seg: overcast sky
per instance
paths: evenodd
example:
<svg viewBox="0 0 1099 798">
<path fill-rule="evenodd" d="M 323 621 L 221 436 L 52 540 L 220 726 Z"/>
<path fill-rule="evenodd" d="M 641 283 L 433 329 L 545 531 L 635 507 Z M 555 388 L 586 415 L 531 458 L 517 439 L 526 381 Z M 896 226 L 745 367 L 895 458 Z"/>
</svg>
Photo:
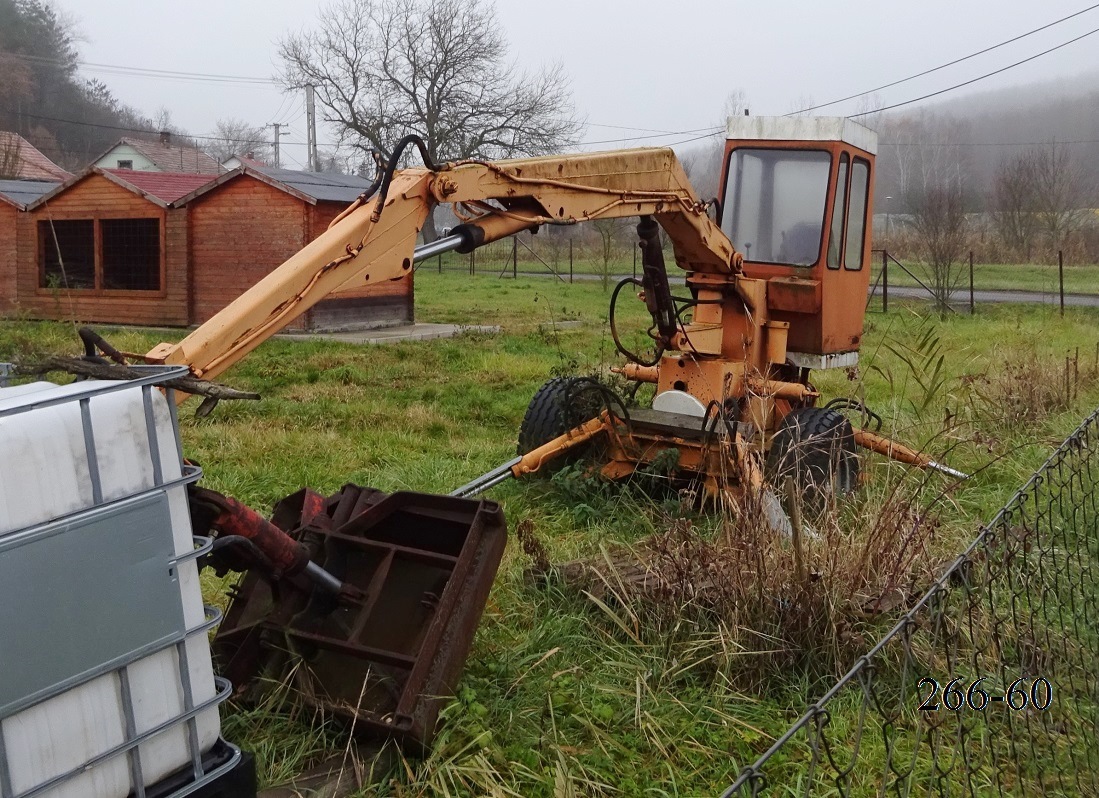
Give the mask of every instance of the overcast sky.
<svg viewBox="0 0 1099 798">
<path fill-rule="evenodd" d="M 789 112 L 807 101 L 824 102 L 878 86 L 968 54 L 1088 7 L 1087 0 L 928 0 L 903 3 L 873 0 L 702 1 L 555 0 L 552 4 L 498 0 L 497 13 L 518 67 L 532 69 L 559 60 L 570 75 L 577 109 L 589 122 L 584 141 L 621 140 L 601 146 L 674 143 L 690 136 L 637 139 L 650 133 L 608 126 L 665 131 L 691 130 L 714 124 L 729 91 L 744 90 L 753 115 Z M 276 44 L 286 33 L 310 27 L 328 3 L 311 0 L 171 0 L 53 0 L 74 18 L 86 39 L 80 47 L 84 61 L 152 69 L 269 78 L 277 73 Z M 174 122 L 193 134 L 210 134 L 219 118 L 235 116 L 256 124 L 289 123 L 282 151 L 289 167 L 304 161 L 305 115 L 301 94 L 284 94 L 278 86 L 127 76 L 88 66 L 83 73 L 104 80 L 121 100 L 152 116 L 160 106 L 170 110 Z M 1099 27 L 1099 8 L 976 59 L 880 93 L 884 103 L 906 100 L 997 69 Z M 950 95 L 1071 76 L 1099 67 L 1099 33 L 1058 51 Z M 818 113 L 856 111 L 854 101 Z M 334 138 L 323 128 L 318 136 L 322 145 Z"/>
</svg>

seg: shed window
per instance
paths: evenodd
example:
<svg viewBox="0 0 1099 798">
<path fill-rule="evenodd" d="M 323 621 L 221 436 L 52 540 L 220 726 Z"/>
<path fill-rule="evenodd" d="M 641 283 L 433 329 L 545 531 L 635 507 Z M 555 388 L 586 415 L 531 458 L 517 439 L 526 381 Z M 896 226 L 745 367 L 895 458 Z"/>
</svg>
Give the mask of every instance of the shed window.
<svg viewBox="0 0 1099 798">
<path fill-rule="evenodd" d="M 141 290 L 160 290 L 160 226 L 158 218 L 148 219 L 122 219 L 100 220 L 100 227 L 102 254 L 102 289 Z"/>
<path fill-rule="evenodd" d="M 156 218 L 123 219 L 39 221 L 38 225 L 40 262 L 40 287 L 97 290 L 159 291 L 161 286 L 161 271 L 160 220 Z"/>
<path fill-rule="evenodd" d="M 93 220 L 62 220 L 53 222 L 43 221 L 38 222 L 39 246 L 42 261 L 41 286 L 47 288 L 90 289 L 95 287 L 95 249 Z"/>
<path fill-rule="evenodd" d="M 122 169 L 133 170 L 133 160 L 117 160 L 117 168 Z"/>
</svg>

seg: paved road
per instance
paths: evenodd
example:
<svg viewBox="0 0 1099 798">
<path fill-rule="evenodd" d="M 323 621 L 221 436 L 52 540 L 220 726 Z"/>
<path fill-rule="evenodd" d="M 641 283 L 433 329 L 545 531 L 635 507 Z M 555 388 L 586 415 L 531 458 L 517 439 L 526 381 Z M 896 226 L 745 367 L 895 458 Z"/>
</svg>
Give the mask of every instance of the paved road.
<svg viewBox="0 0 1099 798">
<path fill-rule="evenodd" d="M 1055 293 L 1009 290 L 978 290 L 973 293 L 976 304 L 997 303 L 1059 304 L 1059 296 Z M 933 297 L 926 291 L 920 287 L 889 286 L 889 298 L 917 299 L 930 301 Z M 1099 295 L 1065 294 L 1065 306 L 1099 307 Z M 969 299 L 968 290 L 959 290 L 954 293 L 951 304 L 957 306 L 967 306 Z M 554 278 L 553 274 L 547 271 L 541 272 L 519 272 L 519 277 L 531 277 Z M 601 279 L 597 274 L 574 274 L 574 281 L 595 281 Z M 611 275 L 610 280 L 612 284 L 632 275 Z M 673 279 L 674 284 L 682 281 Z M 505 275 L 510 278 L 510 270 Z M 569 279 L 566 273 L 564 280 Z"/>
<path fill-rule="evenodd" d="M 1059 305 L 1059 294 L 1011 290 L 975 290 L 974 295 L 975 304 L 990 303 L 1025 303 Z M 912 287 L 890 286 L 889 291 L 890 298 L 898 298 L 931 300 L 930 294 L 922 288 Z M 1065 306 L 1099 307 L 1099 295 L 1065 294 Z M 968 290 L 961 290 L 954 293 L 950 304 L 957 306 L 967 306 L 969 301 Z"/>
</svg>

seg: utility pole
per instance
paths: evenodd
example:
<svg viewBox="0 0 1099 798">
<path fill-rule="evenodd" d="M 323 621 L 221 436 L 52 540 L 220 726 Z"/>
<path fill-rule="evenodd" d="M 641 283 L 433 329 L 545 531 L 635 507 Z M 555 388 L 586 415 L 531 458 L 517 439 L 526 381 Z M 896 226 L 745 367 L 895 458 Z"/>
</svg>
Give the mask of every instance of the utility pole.
<svg viewBox="0 0 1099 798">
<path fill-rule="evenodd" d="M 274 130 L 273 144 L 274 156 L 274 164 L 275 168 L 280 168 L 280 143 L 282 123 L 270 123 L 270 125 Z"/>
<path fill-rule="evenodd" d="M 315 113 L 314 90 L 314 85 L 305 86 L 306 94 L 308 169 L 315 172 L 319 172 L 320 168 L 317 150 L 316 119 Z"/>
</svg>

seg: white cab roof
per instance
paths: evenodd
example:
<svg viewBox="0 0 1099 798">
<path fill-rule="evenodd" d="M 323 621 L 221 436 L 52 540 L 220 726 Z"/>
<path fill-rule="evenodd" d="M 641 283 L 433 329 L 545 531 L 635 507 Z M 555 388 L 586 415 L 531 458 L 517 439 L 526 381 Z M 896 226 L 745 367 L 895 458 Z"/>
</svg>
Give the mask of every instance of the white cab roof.
<svg viewBox="0 0 1099 798">
<path fill-rule="evenodd" d="M 729 118 L 727 126 L 727 139 L 753 140 L 810 141 L 841 141 L 873 154 L 877 153 L 877 132 L 844 117 L 805 117 L 735 116 Z"/>
</svg>

